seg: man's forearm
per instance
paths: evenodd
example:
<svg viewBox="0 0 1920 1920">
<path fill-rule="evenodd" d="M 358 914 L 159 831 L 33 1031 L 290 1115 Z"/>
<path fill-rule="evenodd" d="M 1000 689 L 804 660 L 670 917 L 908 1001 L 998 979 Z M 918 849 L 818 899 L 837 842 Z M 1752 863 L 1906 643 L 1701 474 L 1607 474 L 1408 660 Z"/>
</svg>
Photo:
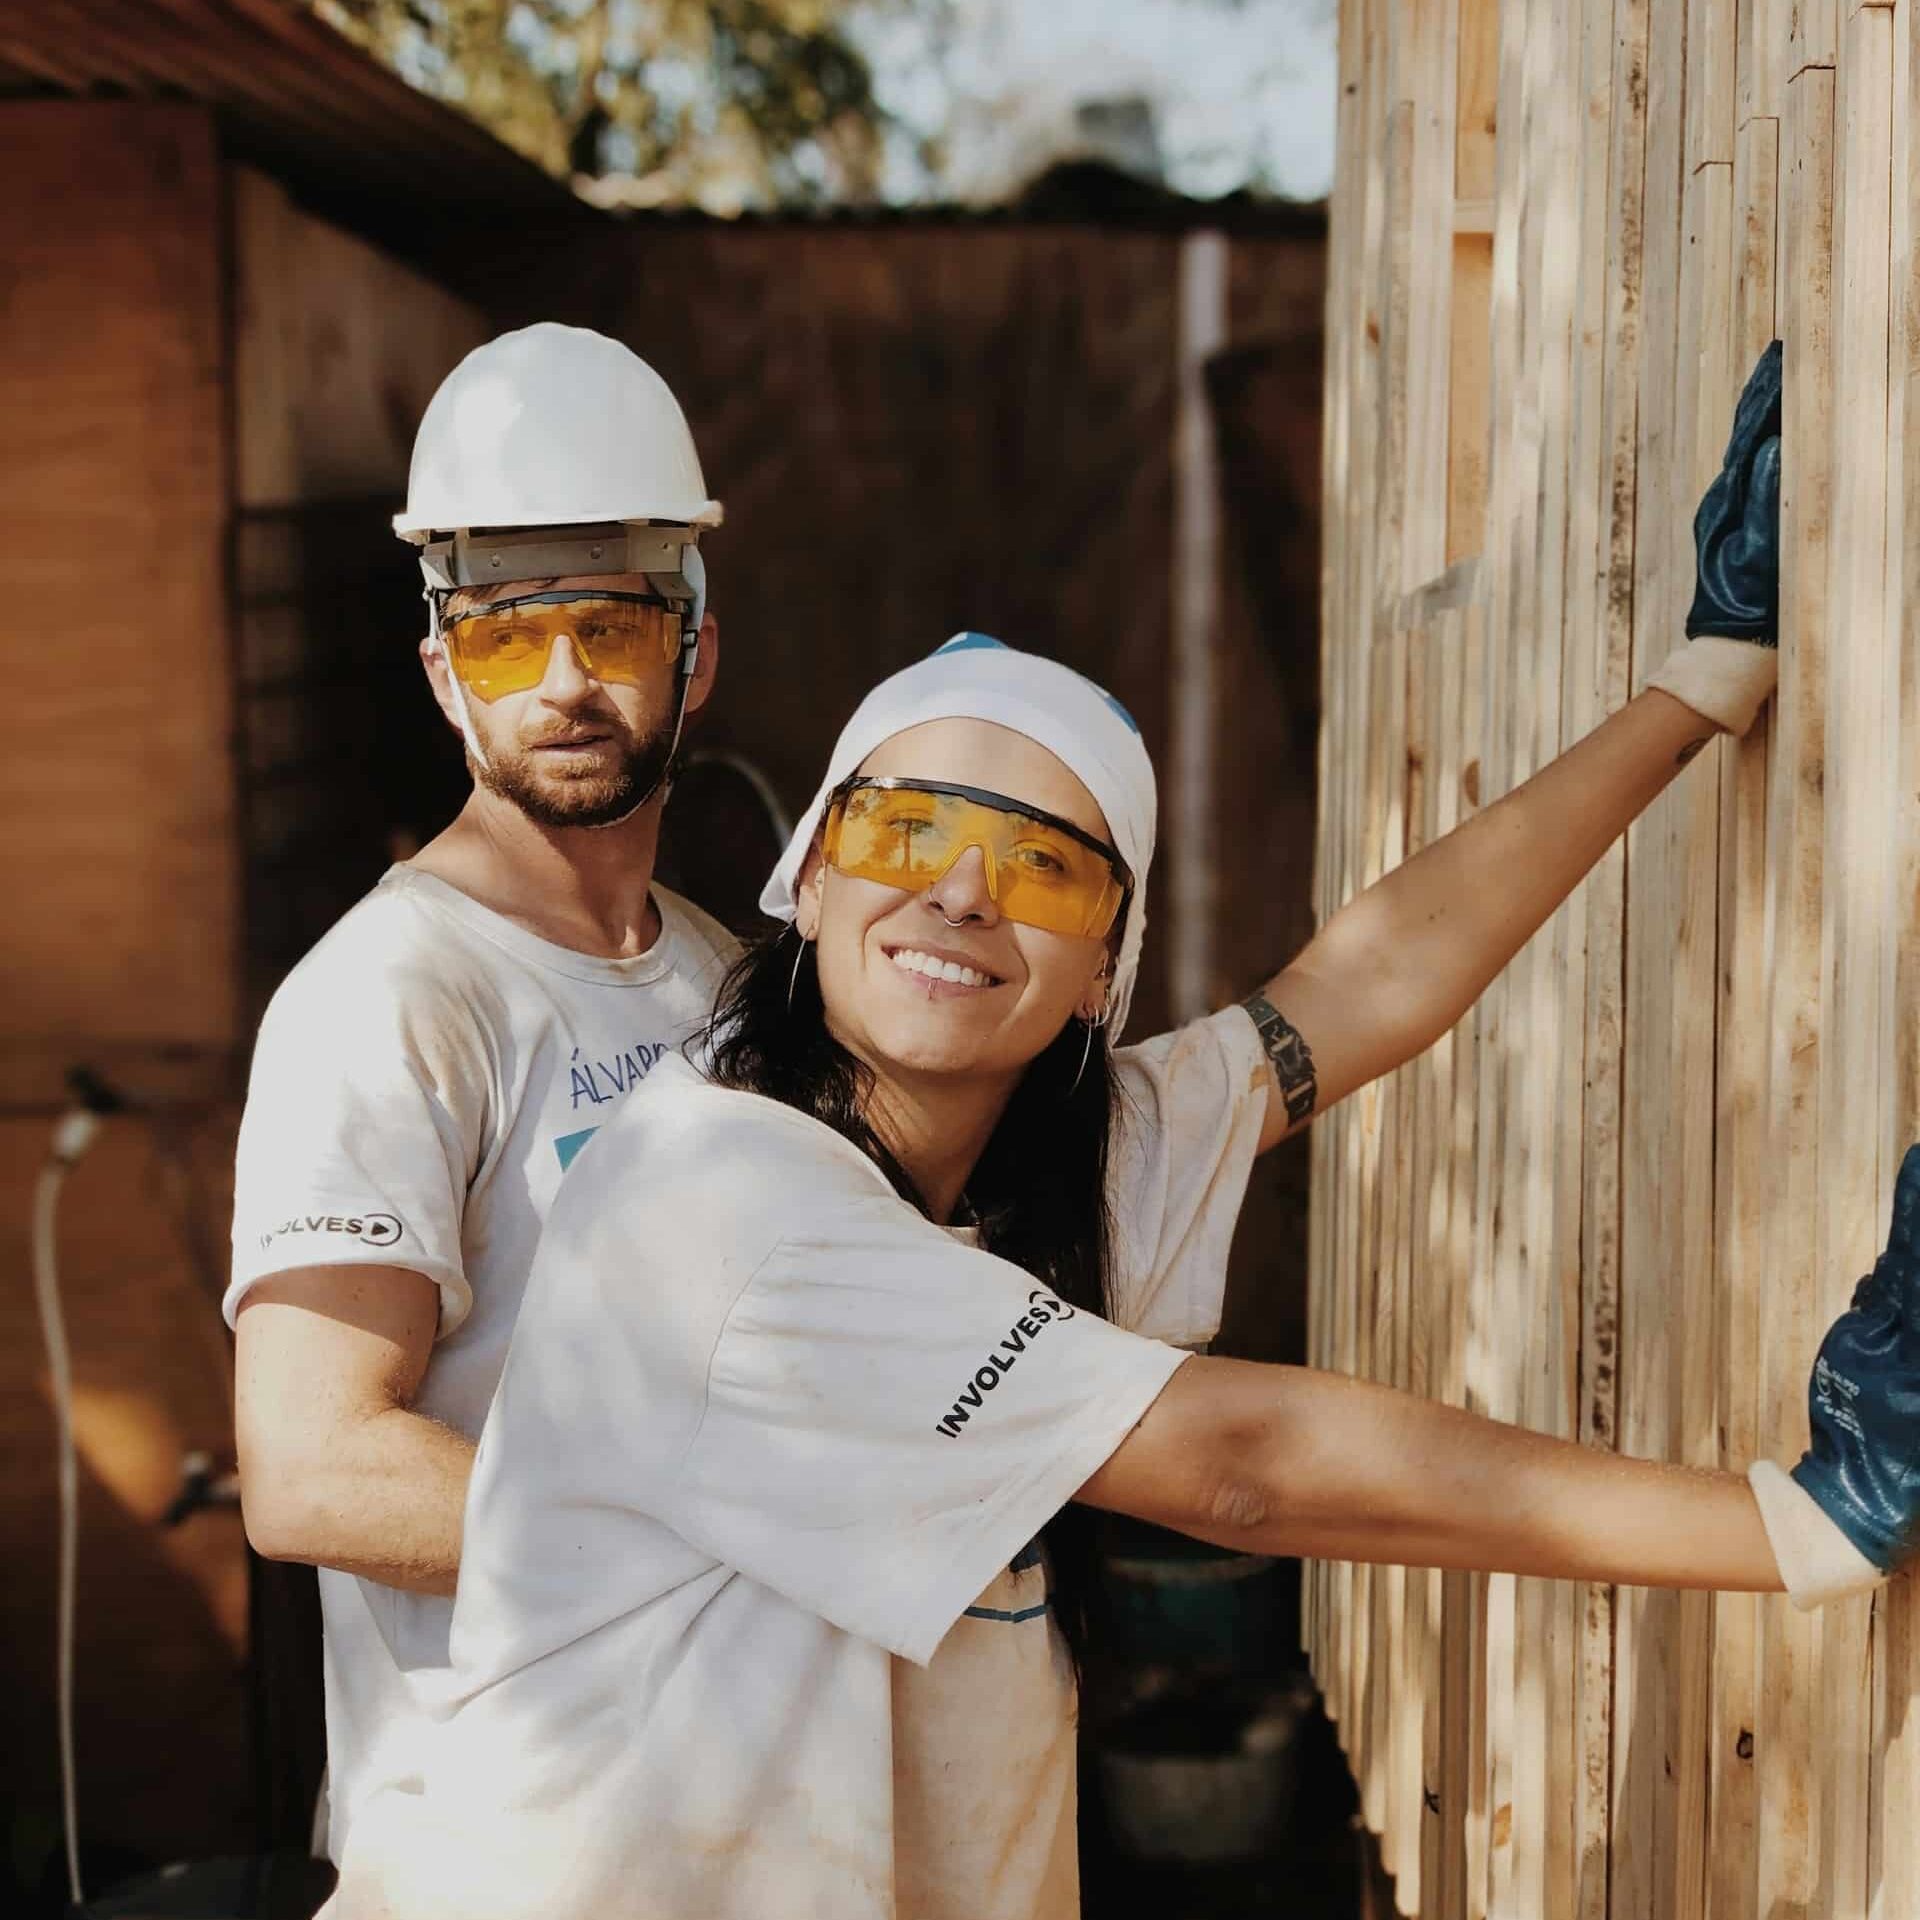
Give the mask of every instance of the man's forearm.
<svg viewBox="0 0 1920 1920">
<path fill-rule="evenodd" d="M 456 1430 L 407 1408 L 381 1409 L 341 1429 L 322 1457 L 241 1463 L 249 1538 L 264 1556 L 330 1567 L 406 1591 L 447 1595 L 453 1593 L 460 1558 L 465 1497 L 474 1455 L 473 1443 Z"/>
</svg>

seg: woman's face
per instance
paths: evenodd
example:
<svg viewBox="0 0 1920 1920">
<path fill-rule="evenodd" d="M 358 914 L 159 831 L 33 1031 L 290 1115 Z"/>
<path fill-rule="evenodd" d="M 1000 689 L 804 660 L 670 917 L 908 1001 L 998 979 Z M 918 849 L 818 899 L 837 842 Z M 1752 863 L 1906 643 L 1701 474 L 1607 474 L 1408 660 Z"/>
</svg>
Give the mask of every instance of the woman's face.
<svg viewBox="0 0 1920 1920">
<path fill-rule="evenodd" d="M 1104 1010 L 1108 940 L 1046 931 L 1002 917 L 990 893 L 984 855 L 972 846 L 926 891 L 910 892 L 826 868 L 816 845 L 802 877 L 798 909 L 800 931 L 816 941 L 820 984 L 830 1031 L 869 1065 L 912 1073 L 1014 1079 L 1055 1038 L 1070 1017 Z M 861 764 L 862 775 L 914 777 L 989 790 L 1053 814 L 1110 843 L 1111 830 L 1089 791 L 1060 759 L 1022 734 L 981 720 L 947 719 L 927 723 L 891 737 Z M 963 980 L 940 977 L 944 962 L 967 971 Z"/>
</svg>

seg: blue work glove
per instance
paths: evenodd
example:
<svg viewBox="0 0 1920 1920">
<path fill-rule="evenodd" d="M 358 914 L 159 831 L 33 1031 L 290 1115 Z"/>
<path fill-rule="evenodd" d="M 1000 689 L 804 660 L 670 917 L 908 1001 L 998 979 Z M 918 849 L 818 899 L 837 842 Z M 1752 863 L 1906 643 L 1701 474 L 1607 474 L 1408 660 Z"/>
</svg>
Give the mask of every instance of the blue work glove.
<svg viewBox="0 0 1920 1920">
<path fill-rule="evenodd" d="M 1889 1240 L 1872 1273 L 1858 1283 L 1850 1308 L 1835 1321 L 1819 1349 L 1808 1394 L 1812 1443 L 1790 1475 L 1874 1568 L 1890 1573 L 1920 1546 L 1920 1144 L 1908 1149 L 1897 1176 Z"/>
<path fill-rule="evenodd" d="M 1712 635 L 1777 646 L 1779 610 L 1779 505 L 1783 349 L 1777 339 L 1762 353 L 1740 397 L 1722 469 L 1703 497 L 1694 520 L 1697 567 L 1695 596 L 1684 627 L 1687 636 Z"/>
</svg>

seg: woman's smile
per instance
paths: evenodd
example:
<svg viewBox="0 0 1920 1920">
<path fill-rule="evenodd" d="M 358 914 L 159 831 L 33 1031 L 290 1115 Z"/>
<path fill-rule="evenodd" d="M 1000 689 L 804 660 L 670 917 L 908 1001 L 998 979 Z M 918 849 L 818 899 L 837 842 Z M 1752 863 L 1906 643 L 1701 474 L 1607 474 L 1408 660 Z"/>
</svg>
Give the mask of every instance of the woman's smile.
<svg viewBox="0 0 1920 1920">
<path fill-rule="evenodd" d="M 921 945 L 886 945 L 882 950 L 892 967 L 908 976 L 915 988 L 925 990 L 930 998 L 971 994 L 990 990 L 1006 984 L 1001 977 L 954 951 Z"/>
</svg>

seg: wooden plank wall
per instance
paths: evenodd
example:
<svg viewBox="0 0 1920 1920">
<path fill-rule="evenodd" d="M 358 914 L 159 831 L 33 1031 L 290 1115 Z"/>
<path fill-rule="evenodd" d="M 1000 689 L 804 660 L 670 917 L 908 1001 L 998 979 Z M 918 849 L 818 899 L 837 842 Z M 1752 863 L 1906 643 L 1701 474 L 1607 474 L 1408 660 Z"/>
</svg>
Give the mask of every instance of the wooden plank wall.
<svg viewBox="0 0 1920 1920">
<path fill-rule="evenodd" d="M 1901 608 L 1920 520 L 1906 412 L 1920 401 L 1916 1 L 1342 0 L 1338 157 L 1328 274 L 1321 798 L 1315 909 L 1323 917 L 1397 859 L 1520 781 L 1629 697 L 1680 638 L 1692 581 L 1691 510 L 1717 465 L 1744 372 L 1777 333 L 1787 357 L 1781 694 L 1750 736 L 1701 755 L 1441 1047 L 1313 1129 L 1310 1322 L 1313 1359 L 1606 1447 L 1708 1464 L 1798 1453 L 1813 1346 L 1876 1251 L 1895 1165 L 1919 1118 L 1920 681 Z M 1909 1583 L 1810 1621 L 1773 1602 L 1321 1566 L 1306 1578 L 1309 1648 L 1405 1913 L 1443 1920 L 1843 1919 L 1920 1914 L 1920 1650 Z"/>
<path fill-rule="evenodd" d="M 82 1483 L 75 1712 L 82 1835 L 100 1852 L 95 1884 L 115 1867 L 251 1847 L 266 1781 L 250 1746 L 248 1574 L 237 1512 L 218 1508 L 166 1525 L 187 1449 L 231 1455 L 230 1359 L 214 1300 L 225 1281 L 236 1075 L 252 1036 L 244 986 L 243 835 L 263 814 L 262 716 L 284 670 L 285 624 L 233 616 L 228 565 L 236 528 L 322 500 L 399 499 L 417 415 L 448 365 L 487 331 L 479 314 L 223 159 L 210 113 L 190 103 L 0 102 L 0 232 L 8 265 L 0 312 L 0 412 L 11 438 L 0 489 L 20 584 L 4 638 L 17 716 L 4 787 L 16 823 L 3 855 L 10 914 L 0 967 L 0 1441 L 11 1469 L 0 1486 L 0 1679 L 11 1705 L 0 1741 L 0 1908 L 16 1874 L 31 1881 L 59 1844 L 54 1704 L 55 1468 L 43 1349 L 27 1270 L 31 1194 L 68 1064 L 87 1063 L 154 1108 L 110 1120 L 60 1200 L 58 1253 L 74 1368 Z M 408 562 L 376 513 L 379 548 L 400 574 L 404 625 L 376 636 L 409 671 L 418 615 Z"/>
</svg>

